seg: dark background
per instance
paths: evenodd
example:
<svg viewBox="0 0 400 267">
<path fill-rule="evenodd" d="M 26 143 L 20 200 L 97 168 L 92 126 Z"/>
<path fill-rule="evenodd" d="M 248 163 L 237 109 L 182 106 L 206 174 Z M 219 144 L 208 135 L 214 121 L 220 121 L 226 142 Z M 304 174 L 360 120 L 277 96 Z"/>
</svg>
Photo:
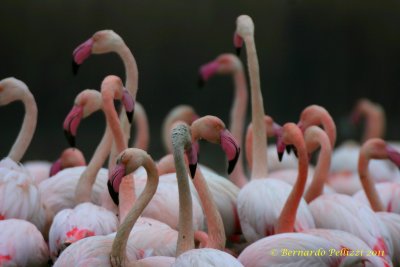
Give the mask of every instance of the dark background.
<svg viewBox="0 0 400 267">
<path fill-rule="evenodd" d="M 265 110 L 279 122 L 297 121 L 299 112 L 309 104 L 320 104 L 330 111 L 338 126 L 339 143 L 346 138 L 360 139 L 360 130 L 356 131 L 349 125 L 348 115 L 357 98 L 366 97 L 382 104 L 386 110 L 388 123 L 386 136 L 390 139 L 398 139 L 400 132 L 398 125 L 400 110 L 399 100 L 400 42 L 400 1 L 357 0 L 349 1 L 340 0 L 324 1 L 317 0 L 219 1 L 153 1 L 106 1 L 96 0 L 74 1 L 56 1 L 52 0 L 34 1 L 2 0 L 0 12 L 1 39 L 0 44 L 0 78 L 13 76 L 24 81 L 35 96 L 39 110 L 37 130 L 23 161 L 35 159 L 54 160 L 67 145 L 62 129 L 62 122 L 72 106 L 75 95 L 85 88 L 99 88 L 102 79 L 109 74 L 116 74 L 125 79 L 123 65 L 116 54 L 91 56 L 80 69 L 78 76 L 74 77 L 71 70 L 71 54 L 74 48 L 100 29 L 112 29 L 124 39 L 136 58 L 139 70 L 139 89 L 137 100 L 143 104 L 150 120 L 151 134 L 150 152 L 156 159 L 165 154 L 160 139 L 161 124 L 165 115 L 172 107 L 183 103 L 193 105 L 200 115 L 212 114 L 218 116 L 228 124 L 228 116 L 233 93 L 231 77 L 217 77 L 212 79 L 202 91 L 197 88 L 197 72 L 200 65 L 214 58 L 221 53 L 234 51 L 232 41 L 236 17 L 241 14 L 249 14 L 254 20 L 256 29 L 255 36 L 259 59 Z M 23 111 L 21 103 L 13 103 L 0 109 L 1 136 L 0 149 L 1 156 L 6 156 L 17 134 L 22 121 Z M 103 114 L 99 113 L 83 121 L 80 128 L 77 141 L 87 158 L 91 156 L 103 132 L 105 124 Z M 203 152 L 215 151 L 216 163 L 203 154 L 201 161 L 212 166 L 223 166 L 222 152 L 217 148 L 205 144 Z"/>
</svg>

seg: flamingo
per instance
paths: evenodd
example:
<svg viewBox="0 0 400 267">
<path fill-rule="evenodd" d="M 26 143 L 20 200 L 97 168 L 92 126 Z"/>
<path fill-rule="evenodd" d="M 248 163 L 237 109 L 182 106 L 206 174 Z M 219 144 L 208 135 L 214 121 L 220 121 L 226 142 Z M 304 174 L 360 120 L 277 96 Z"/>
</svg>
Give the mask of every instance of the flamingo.
<svg viewBox="0 0 400 267">
<path fill-rule="evenodd" d="M 141 166 L 145 168 L 148 175 L 146 186 L 144 190 L 130 210 L 118 230 L 116 235 L 112 234 L 107 236 L 96 236 L 85 238 L 71 245 L 64 251 L 56 262 L 54 266 L 110 266 L 127 266 L 131 264 L 145 265 L 152 262 L 153 266 L 170 266 L 175 258 L 165 257 L 154 257 L 141 259 L 144 255 L 143 250 L 137 249 L 132 243 L 128 242 L 129 234 L 135 223 L 146 206 L 150 201 L 157 189 L 158 181 L 158 176 L 156 167 L 151 157 L 143 150 L 132 148 L 128 154 L 122 154 L 117 158 L 120 160 L 125 156 L 131 155 L 134 161 L 133 170 Z M 111 177 L 118 177 L 119 181 L 124 176 L 119 168 L 115 168 L 111 173 Z"/>
<path fill-rule="evenodd" d="M 251 87 L 252 117 L 252 121 L 254 132 L 252 147 L 252 154 L 253 162 L 251 168 L 251 181 L 242 188 L 238 196 L 237 203 L 238 213 L 243 233 L 247 241 L 253 242 L 267 235 L 275 233 L 275 225 L 285 200 L 289 195 L 292 187 L 286 183 L 277 179 L 269 179 L 268 174 L 266 155 L 266 139 L 265 137 L 266 129 L 264 121 L 264 113 L 263 102 L 259 83 L 258 64 L 254 40 L 254 25 L 252 19 L 246 15 L 242 15 L 237 18 L 236 25 L 237 26 L 234 41 L 236 47 L 239 48 L 244 41 L 246 45 Z M 296 229 L 306 229 L 315 227 L 311 213 L 310 213 L 304 200 L 302 200 L 300 204 L 299 214 L 297 218 Z"/>
<path fill-rule="evenodd" d="M 400 165 L 400 154 L 383 140 L 378 138 L 373 138 L 366 141 L 362 146 L 360 150 L 360 154 L 358 164 L 359 176 L 364 190 L 357 193 L 354 198 L 363 203 L 371 206 L 381 220 L 389 231 L 394 251 L 392 257 L 392 259 L 396 267 L 400 262 L 400 248 L 398 238 L 400 230 L 400 217 L 397 203 L 399 189 L 399 185 L 396 183 L 382 183 L 375 187 L 374 182 L 369 173 L 368 168 L 369 161 L 372 159 L 388 159 L 398 166 Z M 395 212 L 397 214 L 391 214 L 391 212 Z"/>
<path fill-rule="evenodd" d="M 179 236 L 177 244 L 176 260 L 171 266 L 175 267 L 186 266 L 217 266 L 222 267 L 227 266 L 231 267 L 242 266 L 234 257 L 229 254 L 219 250 L 210 248 L 194 249 L 194 240 L 192 208 L 192 199 L 185 164 L 184 154 L 186 150 L 189 156 L 189 164 L 194 166 L 196 161 L 195 156 L 196 149 L 192 150 L 193 146 L 191 140 L 190 130 L 188 126 L 184 124 L 178 124 L 172 131 L 172 142 L 174 151 L 173 152 L 179 191 Z M 230 154 L 236 150 L 235 146 L 225 146 L 225 151 Z M 207 138 L 219 140 L 218 135 L 213 134 Z M 191 172 L 193 175 L 193 167 Z"/>
<path fill-rule="evenodd" d="M 17 138 L 10 151 L 7 157 L 0 161 L 0 198 L 4 200 L 0 202 L 0 217 L 4 219 L 14 218 L 27 220 L 33 223 L 42 233 L 46 237 L 48 228 L 51 222 L 51 214 L 42 203 L 40 194 L 32 176 L 19 162 L 23 156 L 29 145 L 35 130 L 37 118 L 37 107 L 33 96 L 25 83 L 15 78 L 11 77 L 0 80 L 0 105 L 6 105 L 14 101 L 20 100 L 24 103 L 25 109 L 25 114 L 22 126 Z"/>
<path fill-rule="evenodd" d="M 57 214 L 50 229 L 49 240 L 50 250 L 53 262 L 66 246 L 83 238 L 95 235 L 106 235 L 116 231 L 118 224 L 118 220 L 115 214 L 107 209 L 91 203 L 91 195 L 90 193 L 95 182 L 96 176 L 107 157 L 110 152 L 112 139 L 111 128 L 107 126 L 102 139 L 97 148 L 95 153 L 88 166 L 81 175 L 75 190 L 75 200 L 78 205 L 73 209 L 64 209 Z M 78 109 L 82 108 L 82 117 L 87 117 L 93 112 L 101 108 L 102 98 L 100 92 L 93 90 L 84 90 L 77 96 L 74 107 L 65 122 L 67 136 L 75 136 L 79 123 L 80 118 L 76 116 L 74 109 Z M 74 134 L 70 134 L 72 127 L 74 127 Z M 126 110 L 130 110 L 127 105 Z M 124 101 L 125 105 L 128 102 Z"/>
<path fill-rule="evenodd" d="M 341 145 L 333 152 L 331 170 L 332 175 L 329 179 L 329 183 L 332 184 L 337 192 L 353 195 L 362 188 L 357 172 L 357 165 L 360 148 L 358 144 L 353 141 L 347 141 Z M 366 130 L 363 139 L 363 143 L 370 138 L 382 138 L 385 130 L 384 112 L 382 107 L 366 99 L 362 99 L 358 101 L 352 113 L 352 120 L 357 123 L 364 115 L 366 118 Z M 394 164 L 387 160 L 372 160 L 370 164 L 370 174 L 373 179 L 378 182 L 396 182 L 400 181 L 400 173 Z"/>
<path fill-rule="evenodd" d="M 0 266 L 22 266 L 43 267 L 48 266 L 49 253 L 47 245 L 42 235 L 33 224 L 24 220 L 16 219 L 9 219 L 5 220 L 0 220 Z"/>
<path fill-rule="evenodd" d="M 118 34 L 111 30 L 101 30 L 94 33 L 92 37 L 77 47 L 73 52 L 73 70 L 76 75 L 79 65 L 83 63 L 91 54 L 103 54 L 113 52 L 118 54 L 123 62 L 125 69 L 126 79 L 125 86 L 133 98 L 134 102 L 136 102 L 136 97 L 138 89 L 138 70 L 135 58 L 134 57 L 129 48 Z M 120 120 L 124 133 L 125 142 L 129 141 L 130 133 L 130 125 L 123 114 L 123 110 L 121 110 Z M 111 151 L 110 162 L 112 163 L 118 153 L 114 144 Z"/>
<path fill-rule="evenodd" d="M 243 147 L 243 140 L 244 124 L 246 115 L 248 96 L 245 74 L 243 69 L 243 65 L 238 57 L 232 54 L 221 54 L 214 60 L 201 66 L 200 69 L 200 80 L 202 84 L 216 74 L 225 74 L 232 75 L 235 83 L 235 95 L 234 97 L 230 115 L 230 124 L 229 128 L 235 138 L 239 142 L 238 146 Z M 240 188 L 247 183 L 247 178 L 244 172 L 243 161 L 242 157 L 240 154 L 235 170 L 230 174 L 230 179 L 236 186 Z"/>
<path fill-rule="evenodd" d="M 294 145 L 297 151 L 299 160 L 299 175 L 296 183 L 281 212 L 277 221 L 275 235 L 269 236 L 261 239 L 248 246 L 238 257 L 239 261 L 247 267 L 295 265 L 296 266 L 344 266 L 364 262 L 366 257 L 352 257 L 346 258 L 341 255 L 327 255 L 326 252 L 334 250 L 339 251 L 344 248 L 357 250 L 358 249 L 371 250 L 365 243 L 356 237 L 343 231 L 318 229 L 311 229 L 305 230 L 300 233 L 294 233 L 297 212 L 305 186 L 305 182 L 307 175 L 308 158 L 306 145 L 299 128 L 294 123 L 288 123 L 283 126 L 282 137 L 282 141 L 287 145 Z M 300 255 L 285 256 L 285 251 L 324 251 L 326 254 L 311 255 L 311 257 L 307 257 Z M 312 149 L 314 136 L 318 132 L 316 126 L 306 129 L 305 135 L 307 140 Z M 378 264 L 372 266 L 387 266 L 384 259 L 373 259 L 376 257 L 371 257 L 366 259 Z M 328 138 L 325 138 L 325 143 L 329 146 Z"/>
</svg>

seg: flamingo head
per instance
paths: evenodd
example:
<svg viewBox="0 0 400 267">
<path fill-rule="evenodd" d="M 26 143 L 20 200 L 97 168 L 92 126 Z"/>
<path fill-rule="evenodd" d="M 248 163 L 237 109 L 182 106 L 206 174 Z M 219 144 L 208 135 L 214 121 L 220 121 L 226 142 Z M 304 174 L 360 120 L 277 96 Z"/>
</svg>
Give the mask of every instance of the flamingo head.
<svg viewBox="0 0 400 267">
<path fill-rule="evenodd" d="M 97 32 L 90 38 L 86 41 L 78 46 L 73 52 L 73 59 L 72 63 L 73 69 L 73 73 L 77 74 L 80 65 L 92 54 L 99 54 L 108 53 L 116 50 L 117 46 L 124 43 L 121 37 L 112 30 L 103 30 Z"/>
<path fill-rule="evenodd" d="M 251 18 L 247 15 L 241 15 L 237 18 L 236 23 L 236 30 L 234 34 L 233 42 L 236 49 L 236 54 L 240 56 L 240 51 L 243 45 L 243 40 L 248 37 L 252 37 L 254 34 L 254 24 Z"/>
<path fill-rule="evenodd" d="M 90 115 L 94 112 L 101 109 L 102 105 L 102 100 L 100 92 L 95 90 L 87 89 L 78 94 L 75 100 L 74 106 L 68 114 L 64 121 L 63 126 L 64 132 L 68 142 L 71 147 L 75 147 L 75 139 L 79 125 L 82 119 Z"/>
<path fill-rule="evenodd" d="M 199 76 L 199 86 L 203 86 L 206 81 L 216 74 L 230 74 L 234 73 L 243 69 L 242 64 L 239 58 L 233 54 L 227 54 L 223 54 L 219 56 L 214 60 L 205 64 L 200 67 Z"/>
<path fill-rule="evenodd" d="M 186 152 L 185 150 L 188 159 L 190 174 L 193 179 L 195 176 L 198 161 L 199 149 L 199 145 L 198 141 L 194 141 L 196 142 L 192 142 L 192 144 L 190 148 L 186 149 Z"/>
<path fill-rule="evenodd" d="M 129 123 L 132 124 L 133 119 L 134 115 L 135 100 L 134 99 L 127 89 L 124 89 L 123 92 L 122 98 L 121 100 L 124 106 Z"/>
<path fill-rule="evenodd" d="M 62 153 L 59 159 L 55 161 L 52 165 L 50 169 L 50 176 L 52 176 L 56 174 L 60 171 L 66 168 L 81 166 L 85 166 L 86 164 L 85 158 L 80 150 L 76 148 L 66 148 Z"/>
<path fill-rule="evenodd" d="M 220 144 L 228 159 L 228 175 L 232 172 L 236 164 L 239 157 L 240 152 L 240 148 L 237 142 L 231 133 L 226 128 L 223 122 L 219 118 L 212 116 L 205 116 L 200 118 L 193 122 L 191 127 L 193 140 L 204 139 L 211 143 Z"/>
<path fill-rule="evenodd" d="M 29 92 L 27 85 L 23 82 L 13 77 L 8 77 L 10 78 L 5 78 L 0 81 L 0 106 L 7 105 L 12 102 L 22 98 L 23 94 Z"/>
</svg>

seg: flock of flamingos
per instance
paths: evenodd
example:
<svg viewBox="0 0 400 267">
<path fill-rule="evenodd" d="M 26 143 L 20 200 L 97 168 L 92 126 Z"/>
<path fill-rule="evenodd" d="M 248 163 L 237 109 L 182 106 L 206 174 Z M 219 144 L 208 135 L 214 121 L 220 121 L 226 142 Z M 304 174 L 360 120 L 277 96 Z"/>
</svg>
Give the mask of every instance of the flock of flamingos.
<svg viewBox="0 0 400 267">
<path fill-rule="evenodd" d="M 25 115 L 20 132 L 8 155 L 0 163 L 0 266 L 181 266 L 217 267 L 312 266 L 400 266 L 400 174 L 398 168 L 400 161 L 399 144 L 383 141 L 385 114 L 379 105 L 365 99 L 358 102 L 352 115 L 354 123 L 366 118 L 366 130 L 361 145 L 349 141 L 334 149 L 336 138 L 335 123 L 326 109 L 316 105 L 305 107 L 298 122 L 280 125 L 265 115 L 260 83 L 253 22 L 249 16 L 243 14 L 237 18 L 233 43 L 238 53 L 243 45 L 246 50 L 250 89 L 251 124 L 245 129 L 248 95 L 245 69 L 237 55 L 223 54 L 200 68 L 200 82 L 204 83 L 216 74 L 233 75 L 235 91 L 229 128 L 216 116 L 199 117 L 191 106 L 179 105 L 169 113 L 163 125 L 163 140 L 167 155 L 155 162 L 147 152 L 149 134 L 145 110 L 136 100 L 138 85 L 138 70 L 134 57 L 120 36 L 111 30 L 98 31 L 89 39 L 77 47 L 73 53 L 74 72 L 92 54 L 117 53 L 124 63 L 126 74 L 125 85 L 118 76 L 109 75 L 103 79 L 100 91 L 87 89 L 78 94 L 71 110 L 64 121 L 63 128 L 71 147 L 63 151 L 59 160 L 53 163 L 33 162 L 19 163 L 30 143 L 36 126 L 37 112 L 35 101 L 26 84 L 14 78 L 0 80 L 0 106 L 21 100 L 25 107 Z M 107 124 L 103 137 L 88 164 L 74 141 L 81 121 L 97 111 L 104 112 Z M 201 139 L 219 145 L 226 155 L 228 175 L 222 176 L 208 167 L 198 163 Z M 128 148 L 131 122 L 137 131 L 133 148 Z M 319 149 L 315 167 L 309 163 L 311 156 Z M 267 146 L 267 137 L 274 137 L 277 145 Z M 115 99 L 121 103 L 118 112 L 113 104 Z M 109 157 L 108 170 L 102 167 Z M 244 156 L 249 167 L 244 166 Z"/>
</svg>

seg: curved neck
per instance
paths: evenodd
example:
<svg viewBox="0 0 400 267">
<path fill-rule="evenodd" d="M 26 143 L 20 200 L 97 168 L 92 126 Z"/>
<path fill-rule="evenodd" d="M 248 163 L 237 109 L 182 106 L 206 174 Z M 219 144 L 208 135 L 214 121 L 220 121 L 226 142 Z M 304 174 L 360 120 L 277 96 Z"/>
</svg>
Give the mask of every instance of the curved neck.
<svg viewBox="0 0 400 267">
<path fill-rule="evenodd" d="M 134 120 L 136 125 L 137 133 L 135 137 L 135 142 L 133 146 L 133 147 L 141 149 L 146 151 L 148 150 L 149 142 L 149 128 L 148 121 L 144 108 L 140 104 L 136 102 L 135 109 L 135 116 Z"/>
<path fill-rule="evenodd" d="M 193 220 L 192 201 L 189 184 L 187 171 L 185 167 L 184 150 L 183 146 L 178 147 L 174 146 L 173 152 L 177 178 L 178 180 L 179 202 L 179 228 L 178 239 L 177 243 L 176 256 L 178 256 L 183 253 L 189 250 L 194 249 L 194 241 Z"/>
<path fill-rule="evenodd" d="M 329 138 L 331 147 L 333 148 L 335 147 L 336 137 L 336 126 L 333 120 L 329 114 L 329 118 L 327 115 L 325 118 L 325 116 L 321 118 L 321 123 L 325 131 Z"/>
<path fill-rule="evenodd" d="M 103 110 L 106 116 L 107 124 L 111 129 L 114 139 L 118 154 L 127 148 L 127 144 L 122 130 L 119 121 L 118 116 L 113 103 L 114 96 L 111 91 L 102 92 L 103 102 Z M 127 213 L 131 208 L 135 200 L 135 187 L 134 182 L 133 175 L 128 175 L 123 178 L 121 183 L 119 187 L 119 210 L 120 222 L 123 222 L 125 217 Z M 109 171 L 113 169 L 115 165 L 115 160 L 113 160 L 111 166 L 109 166 Z"/>
<path fill-rule="evenodd" d="M 242 68 L 234 73 L 235 93 L 234 100 L 231 111 L 230 118 L 230 130 L 233 135 L 238 142 L 241 148 L 243 144 L 243 135 L 246 116 L 248 97 L 245 75 Z M 241 152 L 235 168 L 233 172 L 231 173 L 230 178 L 231 181 L 240 188 L 244 186 L 247 182 L 246 176 L 244 172 L 243 163 L 243 157 Z"/>
<path fill-rule="evenodd" d="M 253 163 L 251 167 L 251 179 L 254 179 L 267 177 L 268 172 L 267 163 L 267 156 L 266 152 L 267 146 L 267 141 L 265 137 L 264 111 L 263 100 L 260 84 L 259 67 L 255 44 L 253 36 L 249 36 L 244 39 L 246 46 L 249 73 L 250 79 L 251 97 L 252 122 L 254 130 L 254 135 L 252 145 L 253 148 L 252 153 Z"/>
<path fill-rule="evenodd" d="M 375 187 L 375 184 L 373 180 L 369 174 L 368 167 L 369 162 L 370 158 L 365 154 L 367 154 L 364 148 L 362 147 L 359 154 L 358 169 L 359 174 L 362 186 L 373 210 L 376 212 L 383 211 L 385 211 L 384 206 Z"/>
<path fill-rule="evenodd" d="M 107 124 L 105 131 L 101 140 L 87 167 L 86 167 L 84 171 L 81 175 L 76 188 L 75 195 L 76 203 L 82 203 L 91 201 L 91 195 L 93 184 L 95 183 L 96 177 L 99 171 L 103 165 L 107 158 L 110 152 L 112 141 L 112 134 L 111 129 Z"/>
<path fill-rule="evenodd" d="M 123 264 L 126 259 L 126 250 L 128 238 L 131 231 L 134 225 L 141 214 L 152 198 L 156 191 L 158 186 L 159 178 L 156 167 L 154 163 L 149 156 L 147 156 L 142 166 L 146 169 L 148 178 L 144 190 L 136 201 L 134 206 L 130 210 L 122 224 L 120 226 L 118 230 L 112 246 L 111 257 L 116 257 L 120 259 Z"/>
<path fill-rule="evenodd" d="M 224 250 L 226 241 L 226 237 L 223 222 L 212 195 L 210 191 L 206 181 L 199 167 L 196 172 L 195 176 L 193 180 L 194 185 L 198 193 L 206 218 L 208 233 L 208 241 L 206 247 L 220 250 Z"/>
<path fill-rule="evenodd" d="M 368 110 L 366 110 L 366 127 L 365 132 L 363 138 L 363 142 L 364 142 L 372 138 L 384 138 L 385 132 L 385 118 L 384 111 L 379 107 L 377 106 L 372 109 Z"/>
<path fill-rule="evenodd" d="M 11 149 L 8 156 L 11 159 L 16 162 L 20 162 L 26 151 L 33 137 L 35 130 L 37 122 L 37 115 L 38 111 L 34 97 L 28 90 L 24 90 L 21 100 L 24 103 L 25 113 L 21 129 L 16 140 Z"/>
<path fill-rule="evenodd" d="M 329 172 L 330 165 L 331 161 L 331 155 L 332 151 L 329 139 L 325 134 L 326 139 L 324 136 L 319 136 L 318 140 L 311 140 L 311 142 L 319 142 L 321 149 L 318 157 L 317 164 L 315 168 L 313 179 L 304 197 L 307 203 L 309 203 L 316 198 L 322 194 L 325 182 L 326 182 Z M 307 149 L 309 154 L 311 154 L 313 149 L 309 149 L 309 145 L 307 141 Z"/>
<path fill-rule="evenodd" d="M 136 102 L 136 98 L 138 87 L 138 70 L 135 58 L 129 49 L 124 42 L 117 47 L 115 51 L 120 57 L 124 65 L 126 78 L 125 85 L 126 88 L 133 97 Z M 128 143 L 130 136 L 131 126 L 125 114 L 125 110 L 122 105 L 120 115 L 120 123 L 123 130 L 125 142 Z M 109 164 L 109 168 L 113 165 L 118 153 L 118 149 L 114 143 L 113 143 L 110 155 Z"/>
<path fill-rule="evenodd" d="M 306 149 L 303 140 L 303 145 L 301 146 L 294 144 L 296 146 L 298 153 L 298 176 L 295 184 L 283 208 L 279 217 L 277 227 L 276 234 L 288 232 L 293 232 L 295 223 L 297 210 L 301 200 L 304 191 L 307 178 L 308 166 L 308 157 Z"/>
</svg>

